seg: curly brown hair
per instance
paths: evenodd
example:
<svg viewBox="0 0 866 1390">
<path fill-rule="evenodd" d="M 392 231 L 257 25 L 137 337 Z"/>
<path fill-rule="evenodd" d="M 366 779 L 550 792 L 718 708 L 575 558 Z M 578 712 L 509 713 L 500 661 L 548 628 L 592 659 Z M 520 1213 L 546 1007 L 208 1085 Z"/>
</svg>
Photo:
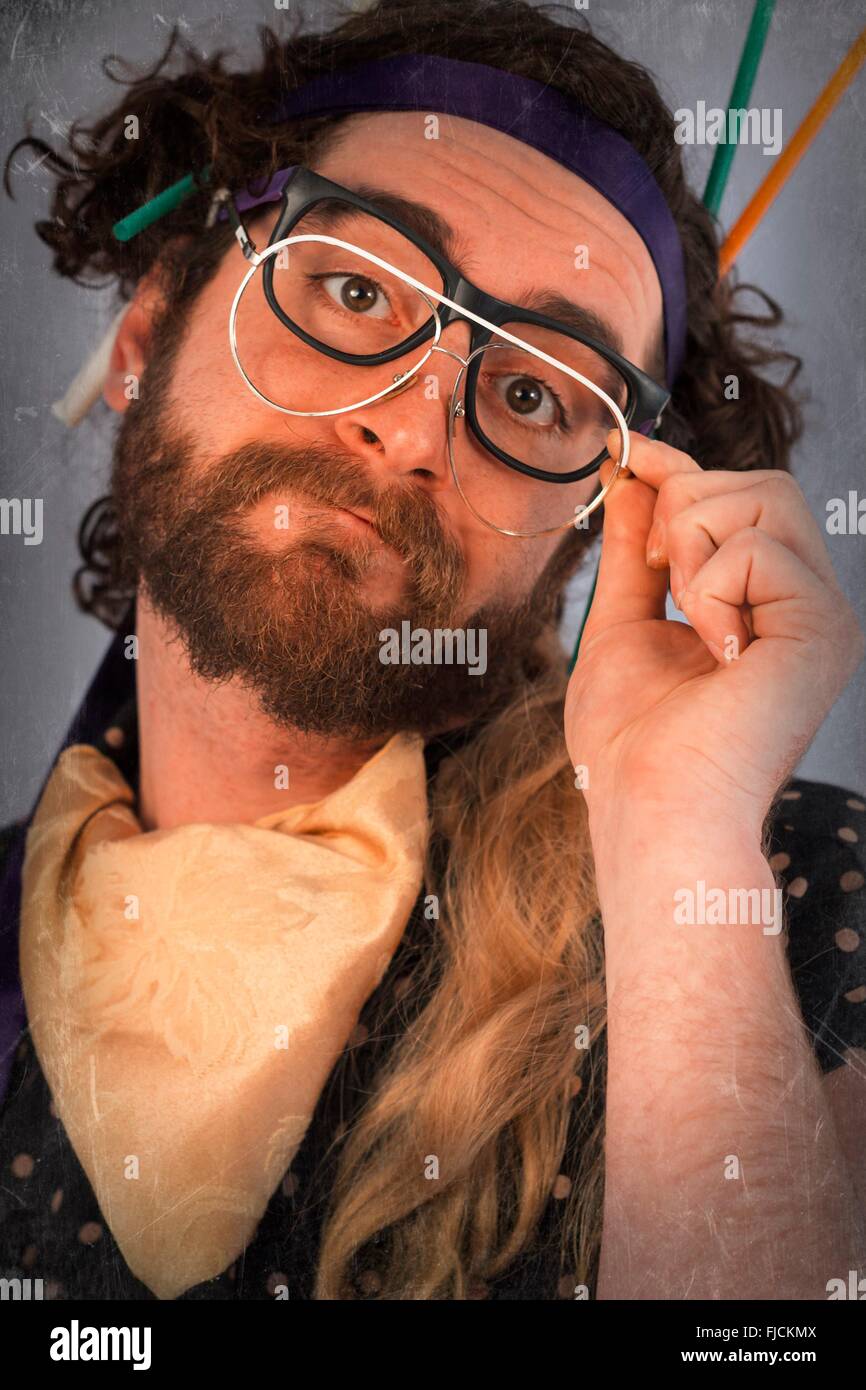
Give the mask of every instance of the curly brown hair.
<svg viewBox="0 0 866 1390">
<path fill-rule="evenodd" d="M 559 5 L 536 6 L 516 0 L 380 0 L 370 8 L 349 14 L 326 34 L 303 34 L 299 18 L 287 39 L 260 28 L 261 63 L 244 71 L 230 71 L 225 50 L 205 58 L 174 32 L 157 64 L 142 74 L 112 55 L 102 62 L 106 75 L 126 89 L 113 109 L 90 124 L 73 124 L 64 154 L 31 133 L 15 145 L 6 162 L 6 192 L 12 158 L 21 147 L 30 148 L 57 177 L 51 217 L 36 224 L 37 235 L 53 250 L 55 271 L 87 287 L 113 281 L 125 301 L 158 259 L 169 277 L 171 314 L 177 316 L 208 280 L 232 239 L 225 225 L 203 231 L 205 212 L 214 186 L 242 187 L 289 164 L 315 162 L 345 114 L 268 125 L 264 114 L 277 108 L 281 96 L 318 75 L 373 58 L 407 52 L 427 52 L 483 63 L 541 81 L 578 100 L 629 140 L 650 167 L 671 209 L 684 246 L 688 301 L 686 358 L 658 436 L 691 454 L 704 468 L 788 468 L 790 449 L 802 433 L 801 407 L 790 389 L 802 363 L 766 336 L 783 318 L 779 305 L 756 287 L 718 278 L 719 226 L 688 186 L 670 112 L 645 68 L 621 58 L 592 34 L 588 21 Z M 73 585 L 79 606 L 115 628 L 127 610 L 135 581 L 124 561 L 110 498 L 100 498 L 81 521 L 79 544 L 84 562 Z M 211 165 L 210 181 L 167 217 L 124 244 L 111 234 L 115 222 L 180 178 Z M 125 139 L 125 121 L 136 115 L 147 139 Z M 571 536 L 574 560 L 562 568 L 567 577 L 589 537 Z M 741 298 L 750 292 L 763 303 L 749 312 Z M 729 400 L 724 383 L 736 377 L 738 398 Z M 589 536 L 599 528 L 597 512 Z"/>
</svg>

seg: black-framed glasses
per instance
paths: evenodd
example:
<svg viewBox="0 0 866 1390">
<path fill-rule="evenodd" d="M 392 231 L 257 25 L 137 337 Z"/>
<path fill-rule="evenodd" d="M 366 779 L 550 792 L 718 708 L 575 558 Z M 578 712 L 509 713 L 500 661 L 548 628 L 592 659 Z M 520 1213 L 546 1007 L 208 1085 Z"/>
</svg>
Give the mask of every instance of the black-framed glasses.
<svg viewBox="0 0 866 1390">
<path fill-rule="evenodd" d="M 423 381 L 425 397 L 438 397 L 438 377 L 420 371 L 438 351 L 460 362 L 448 409 L 448 448 L 453 477 L 464 501 L 484 524 L 511 536 L 536 536 L 579 525 L 600 502 L 628 455 L 628 429 L 653 428 L 668 402 L 670 392 L 606 344 L 557 318 L 501 300 L 473 285 L 432 243 L 387 210 L 301 165 L 289 173 L 266 250 L 257 253 L 229 192 L 219 189 L 211 211 L 224 202 L 250 266 L 234 299 L 228 333 L 235 363 L 247 385 L 265 404 L 300 417 L 337 415 L 386 399 Z M 587 503 L 582 483 L 609 457 L 605 442 L 612 428 L 621 434 L 619 465 L 603 490 Z M 447 325 L 463 320 L 470 326 L 470 346 L 465 358 L 440 343 Z M 291 333 L 278 350 L 264 325 L 271 320 L 266 309 Z"/>
</svg>

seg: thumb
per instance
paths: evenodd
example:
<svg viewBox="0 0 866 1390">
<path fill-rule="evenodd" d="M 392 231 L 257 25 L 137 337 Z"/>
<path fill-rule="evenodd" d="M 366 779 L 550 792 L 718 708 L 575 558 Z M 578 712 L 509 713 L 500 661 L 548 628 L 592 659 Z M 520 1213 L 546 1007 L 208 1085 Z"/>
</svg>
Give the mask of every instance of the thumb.
<svg viewBox="0 0 866 1390">
<path fill-rule="evenodd" d="M 615 480 L 604 501 L 604 519 L 600 562 L 595 594 L 583 637 L 585 643 L 599 633 L 620 623 L 664 618 L 668 578 L 668 569 L 650 569 L 646 562 L 646 546 L 657 496 L 657 490 L 626 471 Z M 620 433 L 615 429 L 608 437 L 607 447 L 612 456 L 601 467 L 601 481 L 605 484 L 613 471 L 620 449 Z"/>
</svg>

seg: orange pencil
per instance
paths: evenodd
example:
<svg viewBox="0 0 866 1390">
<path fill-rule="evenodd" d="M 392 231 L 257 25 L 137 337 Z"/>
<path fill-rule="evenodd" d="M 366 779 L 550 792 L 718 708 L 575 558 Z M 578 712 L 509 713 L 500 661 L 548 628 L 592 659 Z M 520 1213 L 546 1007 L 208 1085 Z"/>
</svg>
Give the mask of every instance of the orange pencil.
<svg viewBox="0 0 866 1390">
<path fill-rule="evenodd" d="M 721 248 L 719 272 L 720 277 L 726 274 L 811 143 L 866 59 L 866 28 L 860 34 L 767 176 L 763 181 L 730 231 Z"/>
</svg>

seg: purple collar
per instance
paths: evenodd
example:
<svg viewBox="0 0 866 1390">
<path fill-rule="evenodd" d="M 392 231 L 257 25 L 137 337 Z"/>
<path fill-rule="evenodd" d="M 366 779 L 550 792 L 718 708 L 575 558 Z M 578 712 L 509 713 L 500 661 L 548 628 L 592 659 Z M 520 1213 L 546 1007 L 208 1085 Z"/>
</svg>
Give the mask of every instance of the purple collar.
<svg viewBox="0 0 866 1390">
<path fill-rule="evenodd" d="M 625 137 L 553 87 L 496 68 L 430 54 L 406 54 L 385 58 L 317 77 L 285 98 L 273 116 L 275 122 L 334 113 L 412 110 L 460 116 L 495 128 L 551 157 L 589 183 L 620 211 L 642 238 L 657 270 L 663 294 L 667 385 L 671 389 L 684 361 L 687 327 L 687 294 L 683 248 L 673 215 L 649 167 Z M 240 212 L 280 197 L 289 170 L 279 170 L 260 194 L 247 190 L 236 198 Z"/>
</svg>

